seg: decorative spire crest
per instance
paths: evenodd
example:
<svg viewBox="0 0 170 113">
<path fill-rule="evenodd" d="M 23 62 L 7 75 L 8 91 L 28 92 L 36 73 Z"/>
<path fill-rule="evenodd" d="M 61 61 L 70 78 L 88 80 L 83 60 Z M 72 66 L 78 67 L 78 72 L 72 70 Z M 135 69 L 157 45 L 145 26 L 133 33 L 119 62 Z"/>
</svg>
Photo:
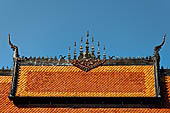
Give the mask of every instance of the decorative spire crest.
<svg viewBox="0 0 170 113">
<path fill-rule="evenodd" d="M 71 61 L 72 64 L 77 67 L 84 71 L 86 71 L 86 72 L 91 70 L 92 69 L 97 67 L 103 64 L 106 60 L 106 59 L 104 56 L 104 59 L 100 60 L 100 54 L 99 45 L 99 41 L 98 44 L 97 58 L 97 60 L 95 55 L 94 52 L 95 51 L 94 48 L 95 50 L 94 45 L 94 39 L 92 35 L 92 41 L 91 39 L 92 44 L 91 49 L 91 54 L 89 51 L 89 41 L 88 39 L 89 35 L 89 31 L 87 31 L 87 35 L 85 36 L 87 36 L 86 45 L 86 50 L 83 54 L 82 40 L 83 41 L 81 36 L 81 39 L 80 54 L 78 57 L 78 61 L 76 58 L 76 53 L 74 50 L 74 60 Z M 105 51 L 105 46 L 104 49 Z M 107 55 L 103 55 L 105 56 Z"/>
</svg>

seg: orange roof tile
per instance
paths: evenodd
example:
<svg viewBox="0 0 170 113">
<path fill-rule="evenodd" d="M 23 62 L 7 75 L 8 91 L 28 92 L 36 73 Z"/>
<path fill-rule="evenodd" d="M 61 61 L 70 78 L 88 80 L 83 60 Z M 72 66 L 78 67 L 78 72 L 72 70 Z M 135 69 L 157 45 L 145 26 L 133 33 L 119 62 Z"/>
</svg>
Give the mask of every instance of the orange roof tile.
<svg viewBox="0 0 170 113">
<path fill-rule="evenodd" d="M 138 66 L 132 65 L 134 66 L 100 66 L 87 72 L 85 72 L 73 66 L 20 66 L 19 74 L 18 83 L 16 94 L 16 96 L 63 96 L 90 97 L 155 97 L 155 91 L 154 70 L 154 66 L 149 65 L 147 66 Z"/>
<path fill-rule="evenodd" d="M 170 76 L 166 76 L 165 78 L 166 86 L 166 90 L 169 102 L 170 102 Z"/>
<path fill-rule="evenodd" d="M 103 113 L 114 113 L 112 112 L 121 113 L 125 113 L 123 112 L 130 113 L 169 113 L 170 111 L 170 109 L 168 108 L 63 108 L 45 107 L 27 108 L 20 108 L 14 105 L 13 102 L 8 99 L 9 91 L 10 90 L 11 76 L 0 76 L 0 112 L 5 113 L 19 113 L 17 112 L 24 113 L 36 112 L 45 113 L 56 112 L 63 113 L 67 113 L 65 112 L 72 113 L 79 113 L 79 112 L 83 113 L 87 113 L 91 112 L 96 113 L 102 112 Z M 170 78 L 169 76 L 168 80 Z"/>
</svg>

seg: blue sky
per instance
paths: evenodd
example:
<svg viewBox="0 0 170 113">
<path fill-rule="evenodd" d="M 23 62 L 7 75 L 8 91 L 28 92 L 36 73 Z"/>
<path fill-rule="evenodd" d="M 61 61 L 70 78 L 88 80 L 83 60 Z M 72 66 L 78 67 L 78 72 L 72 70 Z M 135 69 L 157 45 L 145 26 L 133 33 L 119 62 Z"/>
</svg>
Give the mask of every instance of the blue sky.
<svg viewBox="0 0 170 113">
<path fill-rule="evenodd" d="M 170 40 L 169 36 L 170 32 L 170 1 L 168 0 L 99 0 L 33 0 L 1 0 L 0 3 L 0 67 L 5 66 L 11 67 L 13 65 L 12 59 L 13 53 L 9 46 L 7 41 L 8 33 L 10 33 L 12 42 L 19 47 L 19 52 L 20 56 L 27 56 L 25 57 L 34 56 L 46 56 L 52 56 L 67 55 L 68 51 L 68 46 L 71 46 L 71 53 L 73 57 L 73 45 L 75 40 L 77 43 L 77 51 L 79 51 L 80 41 L 80 37 L 83 36 L 85 44 L 86 36 L 86 32 L 88 29 L 90 33 L 90 37 L 93 36 L 95 41 L 95 47 L 97 47 L 97 41 L 100 41 L 100 46 L 101 52 L 103 55 L 103 45 L 106 45 L 106 52 L 107 56 L 152 56 L 154 52 L 154 47 L 160 44 L 163 36 L 166 31 L 167 35 L 166 42 L 160 52 L 161 58 L 161 65 L 170 67 Z"/>
</svg>

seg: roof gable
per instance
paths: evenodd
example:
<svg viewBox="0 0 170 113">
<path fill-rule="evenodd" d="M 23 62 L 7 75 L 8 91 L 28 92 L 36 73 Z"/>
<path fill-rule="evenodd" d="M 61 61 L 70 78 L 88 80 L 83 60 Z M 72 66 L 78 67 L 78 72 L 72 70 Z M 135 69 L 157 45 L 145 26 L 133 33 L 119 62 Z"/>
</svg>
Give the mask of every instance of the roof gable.
<svg viewBox="0 0 170 113">
<path fill-rule="evenodd" d="M 93 37 L 92 40 L 92 44 L 91 53 L 89 50 L 89 43 L 88 41 L 89 33 L 87 33 L 86 47 L 86 51 L 83 53 L 82 40 L 81 41 L 80 53 L 78 57 L 76 51 L 76 42 L 75 45 L 73 59 L 71 59 L 70 52 L 70 47 L 68 54 L 68 59 L 65 59 L 66 56 L 60 55 L 59 61 L 55 56 L 55 59 L 51 58 L 35 58 L 19 57 L 18 51 L 18 47 L 12 44 L 10 40 L 10 34 L 9 37 L 9 43 L 11 47 L 14 51 L 14 64 L 13 77 L 9 98 L 15 100 L 19 101 L 23 99 L 27 99 L 29 103 L 30 99 L 35 97 L 36 99 L 39 98 L 39 99 L 48 97 L 53 99 L 55 97 L 60 98 L 66 97 L 67 99 L 71 97 L 76 98 L 82 98 L 87 97 L 94 98 L 98 97 L 103 98 L 109 97 L 110 98 L 117 98 L 116 101 L 119 102 L 130 102 L 129 99 L 136 98 L 139 103 L 144 101 L 149 103 L 148 98 L 156 102 L 160 99 L 160 94 L 159 71 L 160 67 L 159 66 L 160 59 L 159 52 L 165 41 L 165 35 L 163 41 L 160 45 L 155 47 L 154 51 L 154 56 L 145 58 L 143 57 L 139 58 L 131 57 L 120 58 L 112 56 L 107 59 L 104 45 L 104 49 L 103 60 L 100 56 L 99 41 L 98 46 L 97 55 L 94 54 Z M 120 97 L 124 100 L 119 101 Z"/>
</svg>

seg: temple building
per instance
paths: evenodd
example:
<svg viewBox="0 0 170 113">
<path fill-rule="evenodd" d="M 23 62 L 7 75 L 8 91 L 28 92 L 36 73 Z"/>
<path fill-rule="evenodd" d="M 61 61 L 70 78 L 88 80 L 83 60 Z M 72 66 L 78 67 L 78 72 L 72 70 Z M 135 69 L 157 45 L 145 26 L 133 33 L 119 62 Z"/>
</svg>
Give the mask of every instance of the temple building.
<svg viewBox="0 0 170 113">
<path fill-rule="evenodd" d="M 14 52 L 13 59 L 13 68 L 2 68 L 0 71 L 0 112 L 65 112 L 74 113 L 85 112 L 98 112 L 96 113 L 105 112 L 112 112 L 147 113 L 151 112 L 156 113 L 166 113 L 170 112 L 170 69 L 160 67 L 160 57 L 159 52 L 165 42 L 166 35 L 164 35 L 162 43 L 154 48 L 154 52 L 152 56 L 140 57 L 122 57 L 107 56 L 104 45 L 102 54 L 100 51 L 100 43 L 98 42 L 96 51 L 95 53 L 94 38 L 89 36 L 89 32 L 87 32 L 86 38 L 81 37 L 81 42 L 79 53 L 76 49 L 76 41 L 74 44 L 74 52 L 72 56 L 70 52 L 70 46 L 68 49 L 68 53 L 67 57 L 61 55 L 59 59 L 56 57 L 27 57 L 19 55 L 19 48 L 11 42 L 10 34 L 8 37 L 8 41 L 10 46 Z M 85 47 L 83 47 L 83 40 L 85 40 Z"/>
</svg>

